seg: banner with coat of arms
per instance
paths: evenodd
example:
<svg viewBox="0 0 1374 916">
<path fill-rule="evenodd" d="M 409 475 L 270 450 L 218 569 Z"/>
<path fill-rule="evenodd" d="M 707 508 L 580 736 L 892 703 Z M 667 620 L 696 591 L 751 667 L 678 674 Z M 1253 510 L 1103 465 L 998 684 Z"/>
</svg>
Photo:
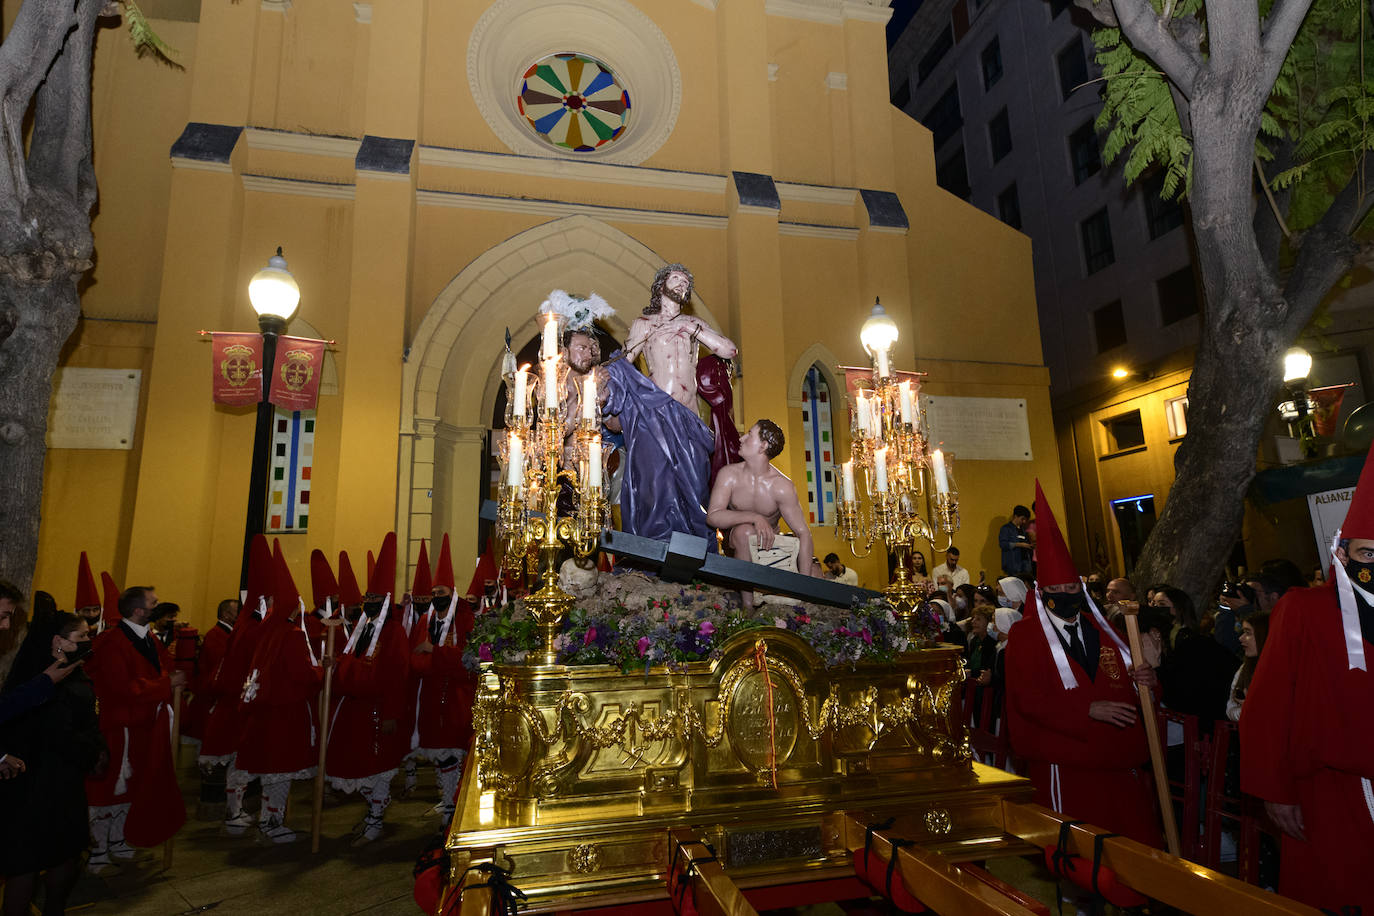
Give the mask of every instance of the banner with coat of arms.
<svg viewBox="0 0 1374 916">
<path fill-rule="evenodd" d="M 263 389 L 262 385 L 263 341 L 261 334 L 249 333 L 212 332 L 212 375 L 213 401 L 234 407 L 259 403 L 262 399 Z"/>
<path fill-rule="evenodd" d="M 316 406 L 326 341 L 286 336 L 278 338 L 276 366 L 270 387 L 269 401 L 286 411 L 313 410 Z"/>
</svg>

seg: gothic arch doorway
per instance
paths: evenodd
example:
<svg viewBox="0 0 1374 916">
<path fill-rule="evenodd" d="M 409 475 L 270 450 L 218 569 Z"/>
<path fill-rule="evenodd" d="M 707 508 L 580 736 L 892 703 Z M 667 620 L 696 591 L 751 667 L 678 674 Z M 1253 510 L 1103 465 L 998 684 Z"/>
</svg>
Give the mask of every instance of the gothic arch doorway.
<svg viewBox="0 0 1374 916">
<path fill-rule="evenodd" d="M 596 291 L 617 309 L 617 315 L 600 323 L 615 339 L 624 340 L 629 324 L 647 302 L 653 275 L 667 261 L 627 233 L 589 216 L 576 215 L 541 224 L 502 242 L 466 265 L 436 298 L 417 329 L 403 373 L 397 519 L 398 540 L 410 577 L 421 539 L 450 535 L 457 579 L 462 580 L 479 549 L 477 513 L 490 487 L 484 476 L 490 422 L 502 384 L 500 374 L 506 328 L 516 350 L 538 333 L 537 309 L 553 288 L 580 294 Z M 693 312 L 714 328 L 722 329 L 711 308 L 697 297 Z"/>
</svg>

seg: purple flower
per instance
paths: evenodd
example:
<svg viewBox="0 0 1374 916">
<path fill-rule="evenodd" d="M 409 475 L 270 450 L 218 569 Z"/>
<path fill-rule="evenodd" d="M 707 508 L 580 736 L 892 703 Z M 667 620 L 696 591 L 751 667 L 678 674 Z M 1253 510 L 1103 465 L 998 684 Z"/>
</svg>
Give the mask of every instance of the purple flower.
<svg viewBox="0 0 1374 916">
<path fill-rule="evenodd" d="M 699 632 L 703 637 L 710 637 L 715 631 L 715 625 L 709 620 L 705 620 L 700 623 Z"/>
<path fill-rule="evenodd" d="M 583 647 L 590 645 L 595 640 L 597 633 L 595 626 L 589 626 L 584 636 Z"/>
<path fill-rule="evenodd" d="M 870 631 L 866 626 L 861 631 L 861 635 L 865 643 L 871 645 L 872 643 L 872 635 Z"/>
<path fill-rule="evenodd" d="M 650 639 L 646 636 L 641 636 L 637 642 L 638 653 L 642 658 L 645 654 L 650 644 Z"/>
<path fill-rule="evenodd" d="M 490 643 L 483 643 L 479 648 L 478 656 L 480 661 L 489 662 L 493 660 L 492 647 Z"/>
</svg>

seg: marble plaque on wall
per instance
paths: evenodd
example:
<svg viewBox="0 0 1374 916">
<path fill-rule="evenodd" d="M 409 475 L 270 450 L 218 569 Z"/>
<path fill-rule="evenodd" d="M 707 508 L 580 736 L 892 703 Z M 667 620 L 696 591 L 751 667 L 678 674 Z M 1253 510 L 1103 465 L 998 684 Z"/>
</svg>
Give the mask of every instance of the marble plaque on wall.
<svg viewBox="0 0 1374 916">
<path fill-rule="evenodd" d="M 132 450 L 138 410 L 141 370 L 130 369 L 58 368 L 54 374 L 47 433 L 47 448 L 112 449 Z"/>
<path fill-rule="evenodd" d="M 952 453 L 958 461 L 981 460 L 1031 461 L 1032 453 L 1025 399 L 1005 398 L 933 396 L 922 395 L 921 400 L 925 415 L 931 449 L 940 448 Z"/>
</svg>

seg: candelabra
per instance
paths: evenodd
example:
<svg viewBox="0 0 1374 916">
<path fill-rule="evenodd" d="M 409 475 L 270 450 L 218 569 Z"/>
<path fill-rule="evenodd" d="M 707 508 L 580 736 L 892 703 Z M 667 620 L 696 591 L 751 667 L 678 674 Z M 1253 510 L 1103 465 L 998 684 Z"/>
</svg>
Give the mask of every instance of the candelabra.
<svg viewBox="0 0 1374 916">
<path fill-rule="evenodd" d="M 851 456 L 840 468 L 840 495 L 836 529 L 856 558 L 868 557 L 874 543 L 882 540 L 887 551 L 896 555 L 896 575 L 885 594 L 896 615 L 910 626 L 915 609 L 926 597 L 924 589 L 910 576 L 910 559 L 918 541 L 928 541 L 935 554 L 948 549 L 959 526 L 958 495 L 952 472 L 953 456 L 938 449 L 930 452 L 919 410 L 919 374 L 904 379 L 894 376 L 890 364 L 890 351 L 897 338 L 897 327 L 877 303 L 860 336 L 873 361 L 873 388 L 856 390 L 851 415 Z M 868 507 L 861 506 L 861 495 L 868 497 Z"/>
<path fill-rule="evenodd" d="M 502 568 L 519 573 L 523 561 L 542 577 L 541 587 L 524 600 L 539 629 L 541 648 L 535 663 L 556 665 L 558 655 L 554 645 L 564 617 L 576 600 L 559 586 L 558 559 L 565 545 L 581 558 L 596 551 L 601 533 L 610 524 L 609 505 L 605 491 L 596 374 L 586 375 L 579 395 L 580 419 L 573 420 L 565 414 L 562 394 L 567 376 L 567 361 L 558 353 L 556 316 L 551 315 L 545 326 L 541 379 L 532 393 L 526 368 L 517 369 L 508 381 L 507 430 L 498 450 L 503 472 L 498 492 L 497 536 L 504 549 Z M 559 517 L 559 501 L 564 493 L 571 501 L 571 511 Z M 529 394 L 536 394 L 540 406 L 532 412 L 529 406 Z"/>
</svg>

